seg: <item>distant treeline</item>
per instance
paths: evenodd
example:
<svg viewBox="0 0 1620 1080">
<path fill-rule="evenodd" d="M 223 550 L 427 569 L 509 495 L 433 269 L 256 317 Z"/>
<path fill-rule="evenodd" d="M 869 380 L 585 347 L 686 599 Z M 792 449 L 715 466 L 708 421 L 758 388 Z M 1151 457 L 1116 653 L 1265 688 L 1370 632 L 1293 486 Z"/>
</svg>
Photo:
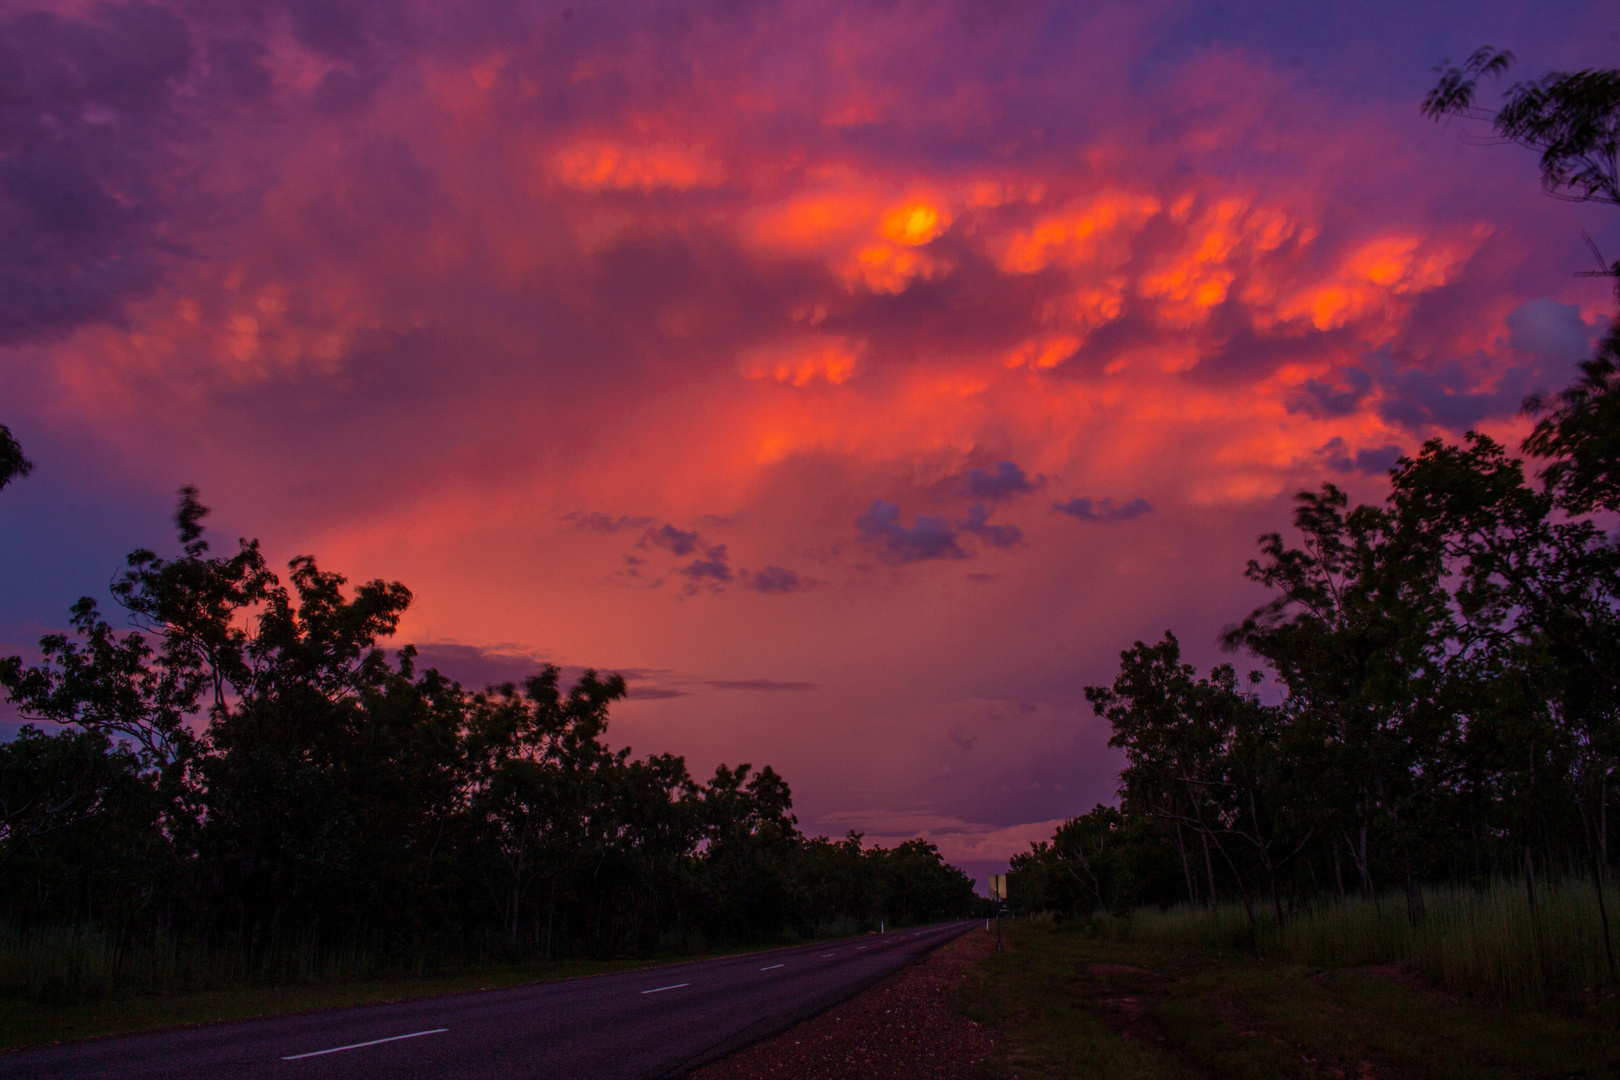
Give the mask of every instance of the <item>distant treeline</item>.
<svg viewBox="0 0 1620 1080">
<path fill-rule="evenodd" d="M 720 767 L 707 783 L 694 782 L 680 756 L 633 757 L 604 743 L 610 704 L 625 695 L 624 680 L 588 672 L 566 691 L 552 666 L 520 685 L 471 692 L 434 670 L 418 671 L 409 645 L 392 654 L 381 648 L 412 599 L 404 585 L 374 581 L 344 593 L 345 580 L 304 557 L 292 561 L 289 590 L 247 540 L 228 559 L 210 555 L 195 490 L 185 490 L 178 505 L 179 558 L 137 550 L 111 591 L 135 627 L 116 631 L 88 597 L 72 608 L 73 632 L 41 639 L 42 664 L 0 660 L 0 684 L 25 718 L 49 723 L 0 746 L 0 923 L 11 929 L 91 926 L 110 941 L 177 940 L 272 965 L 287 950 L 411 958 L 610 956 L 717 941 L 739 942 L 958 916 L 974 905 L 971 880 L 920 839 L 888 849 L 801 835 L 787 782 L 770 768 Z"/>
<path fill-rule="evenodd" d="M 1599 886 L 1613 864 L 1609 790 L 1620 762 L 1620 547 L 1609 531 L 1620 508 L 1620 328 L 1615 328 L 1563 394 L 1526 404 L 1538 421 L 1522 449 L 1540 465 L 1534 482 L 1502 446 L 1474 432 L 1459 446 L 1435 440 L 1393 467 L 1384 504 L 1355 506 L 1332 484 L 1296 497 L 1297 547 L 1276 533 L 1263 536 L 1246 576 L 1273 591 L 1274 599 L 1225 631 L 1221 641 L 1266 663 L 1244 677 L 1230 664 L 1202 674 L 1183 661 L 1174 635 L 1126 649 L 1113 685 L 1087 688 L 1087 697 L 1125 755 L 1117 809 L 1100 805 L 1013 861 L 1013 898 L 1034 909 L 1087 912 L 1230 898 L 1280 924 L 1312 897 L 1403 893 L 1411 921 L 1424 919 L 1423 885 L 1518 880 L 1533 911 L 1538 881 L 1574 876 Z"/>
</svg>

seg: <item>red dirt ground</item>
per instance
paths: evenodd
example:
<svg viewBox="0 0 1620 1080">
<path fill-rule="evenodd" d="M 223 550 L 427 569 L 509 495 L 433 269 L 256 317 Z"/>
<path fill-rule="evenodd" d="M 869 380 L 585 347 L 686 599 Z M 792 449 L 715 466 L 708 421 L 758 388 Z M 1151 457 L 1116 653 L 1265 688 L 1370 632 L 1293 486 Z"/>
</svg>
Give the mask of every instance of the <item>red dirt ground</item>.
<svg viewBox="0 0 1620 1080">
<path fill-rule="evenodd" d="M 689 1074 L 690 1080 L 872 1080 L 879 1077 L 924 1080 L 975 1080 L 982 1075 L 978 1065 L 995 1050 L 994 1032 L 950 1011 L 951 993 L 976 961 L 990 952 L 994 941 L 981 930 L 968 933 L 866 991 L 815 1018 Z"/>
</svg>

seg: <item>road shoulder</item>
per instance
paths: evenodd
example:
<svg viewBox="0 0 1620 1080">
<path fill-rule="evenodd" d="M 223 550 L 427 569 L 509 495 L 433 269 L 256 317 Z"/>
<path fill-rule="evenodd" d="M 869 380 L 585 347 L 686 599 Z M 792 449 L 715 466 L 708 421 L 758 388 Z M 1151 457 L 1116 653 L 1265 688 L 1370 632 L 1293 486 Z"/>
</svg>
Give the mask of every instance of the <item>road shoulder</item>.
<svg viewBox="0 0 1620 1080">
<path fill-rule="evenodd" d="M 692 1080 L 859 1080 L 888 1076 L 932 1080 L 968 1080 L 982 1076 L 982 1064 L 996 1052 L 993 1029 L 961 1015 L 954 1007 L 957 996 L 994 944 L 981 929 L 956 938 L 919 961 L 818 1016 L 689 1074 Z"/>
</svg>

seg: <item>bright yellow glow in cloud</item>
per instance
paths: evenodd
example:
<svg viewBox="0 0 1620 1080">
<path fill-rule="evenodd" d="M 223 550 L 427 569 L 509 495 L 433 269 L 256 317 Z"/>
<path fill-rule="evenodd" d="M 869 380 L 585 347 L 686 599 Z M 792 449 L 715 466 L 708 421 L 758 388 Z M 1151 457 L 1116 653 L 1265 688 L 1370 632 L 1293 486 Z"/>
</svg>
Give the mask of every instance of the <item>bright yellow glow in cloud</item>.
<svg viewBox="0 0 1620 1080">
<path fill-rule="evenodd" d="M 914 202 L 893 211 L 884 218 L 882 229 L 884 236 L 898 244 L 916 246 L 929 243 L 950 227 L 951 217 L 949 209 L 924 202 Z"/>
</svg>

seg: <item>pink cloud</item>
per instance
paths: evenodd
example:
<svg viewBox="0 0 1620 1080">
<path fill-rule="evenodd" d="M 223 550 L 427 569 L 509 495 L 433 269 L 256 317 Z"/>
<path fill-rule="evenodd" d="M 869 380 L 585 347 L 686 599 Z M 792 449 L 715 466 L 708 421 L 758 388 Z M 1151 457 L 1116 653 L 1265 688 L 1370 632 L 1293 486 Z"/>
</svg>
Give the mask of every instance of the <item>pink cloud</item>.
<svg viewBox="0 0 1620 1080">
<path fill-rule="evenodd" d="M 773 761 L 820 820 L 926 832 L 963 859 L 1003 858 L 1037 831 L 1110 795 L 1109 756 L 1078 695 L 1134 636 L 1208 637 L 1254 599 L 1239 574 L 1254 534 L 1283 523 L 1280 500 L 1331 473 L 1372 492 L 1390 454 L 1476 423 L 1512 435 L 1522 394 L 1562 378 L 1607 309 L 1602 285 L 1569 278 L 1585 218 L 1536 194 L 1533 167 L 1444 139 L 1416 113 L 1429 56 L 1401 84 L 1371 92 L 1358 82 L 1407 12 L 1336 44 L 1234 40 L 1174 5 L 638 5 L 594 8 L 374 3 L 344 6 L 80 7 L 0 23 L 35 103 L 0 113 L 21 132 L 0 209 L 19 241 L 0 274 L 0 390 L 48 437 L 93 447 L 159 503 L 178 483 L 197 482 L 231 528 L 353 574 L 403 578 L 420 599 L 406 626 L 417 639 L 496 648 L 490 671 L 536 656 L 661 674 L 625 705 L 615 736 L 713 761 Z M 972 737 L 983 700 L 1035 702 L 1035 718 Z M 725 694 L 670 672 L 710 672 L 708 683 L 815 685 L 819 693 Z"/>
</svg>

